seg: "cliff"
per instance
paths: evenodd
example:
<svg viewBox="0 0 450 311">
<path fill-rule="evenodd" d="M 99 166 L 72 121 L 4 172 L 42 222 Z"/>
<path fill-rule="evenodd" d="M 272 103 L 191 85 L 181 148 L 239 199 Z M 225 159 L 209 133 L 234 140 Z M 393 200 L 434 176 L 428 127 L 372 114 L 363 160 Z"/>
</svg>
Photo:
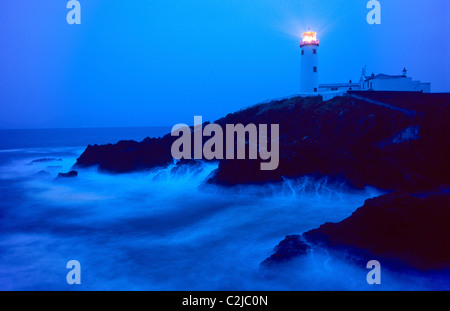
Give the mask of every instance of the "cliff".
<svg viewBox="0 0 450 311">
<path fill-rule="evenodd" d="M 362 188 L 370 185 L 392 193 L 368 201 L 350 217 L 337 224 L 328 223 L 301 235 L 288 236 L 276 246 L 274 254 L 264 261 L 264 265 L 268 266 L 307 254 L 310 248 L 320 246 L 332 249 L 351 251 L 357 257 L 366 259 L 375 256 L 384 260 L 400 263 L 421 270 L 450 268 L 450 255 L 448 245 L 450 216 L 449 212 L 450 196 L 442 191 L 450 186 L 450 94 L 430 94 L 399 92 L 352 92 L 344 97 L 338 97 L 326 102 L 319 97 L 286 99 L 258 105 L 230 114 L 214 122 L 222 126 L 226 124 L 279 124 L 280 130 L 279 144 L 280 156 L 278 169 L 271 171 L 260 171 L 260 160 L 220 160 L 218 167 L 206 182 L 226 186 L 241 184 L 252 184 L 282 181 L 284 177 L 293 178 L 303 176 L 326 177 L 330 180 L 342 181 L 353 188 Z M 169 134 L 160 138 L 147 138 L 141 142 L 121 141 L 115 144 L 89 146 L 77 160 L 75 167 L 98 166 L 99 170 L 117 173 L 146 170 L 169 165 L 173 162 L 170 150 L 175 138 Z M 180 161 L 176 169 L 181 171 L 184 165 L 192 165 L 194 161 Z"/>
<path fill-rule="evenodd" d="M 320 97 L 302 98 L 294 98 L 257 105 L 231 114 L 214 122 L 220 125 L 231 124 L 280 124 L 280 160 L 278 169 L 271 171 L 260 171 L 260 160 L 220 160 L 218 168 L 208 182 L 223 185 L 275 182 L 282 181 L 284 177 L 295 177 L 308 175 L 344 181 L 349 185 L 358 188 L 370 185 L 381 189 L 415 191 L 438 187 L 450 181 L 450 165 L 448 159 L 450 155 L 450 139 L 448 122 L 450 115 L 450 94 L 433 94 L 386 92 L 364 92 L 363 94 L 341 97 L 325 102 Z M 177 137 L 173 137 L 169 134 L 161 138 L 147 138 L 141 142 L 129 141 L 121 141 L 115 144 L 89 146 L 77 160 L 75 167 L 98 166 L 100 170 L 117 173 L 145 170 L 170 165 L 173 161 L 170 150 L 173 142 Z"/>
</svg>

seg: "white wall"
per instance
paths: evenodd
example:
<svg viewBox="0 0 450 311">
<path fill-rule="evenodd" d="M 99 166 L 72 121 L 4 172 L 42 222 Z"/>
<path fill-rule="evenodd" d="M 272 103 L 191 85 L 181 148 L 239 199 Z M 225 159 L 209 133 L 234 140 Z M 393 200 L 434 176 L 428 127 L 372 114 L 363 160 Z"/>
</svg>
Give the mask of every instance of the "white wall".
<svg viewBox="0 0 450 311">
<path fill-rule="evenodd" d="M 420 83 L 420 81 L 414 81 L 409 77 L 398 77 L 400 78 L 380 79 L 376 79 L 368 80 L 369 84 L 368 88 L 377 91 L 415 91 L 419 92 L 422 91 L 426 93 L 430 92 L 430 83 Z"/>
<path fill-rule="evenodd" d="M 318 46 L 314 45 L 306 45 L 301 48 L 305 53 L 301 56 L 301 67 L 300 92 L 313 92 L 316 88 L 318 93 L 319 84 L 318 82 L 319 80 L 319 73 L 320 69 L 318 66 Z M 312 68 L 317 67 L 317 72 L 314 72 Z M 316 50 L 316 54 L 313 53 L 313 50 Z"/>
</svg>

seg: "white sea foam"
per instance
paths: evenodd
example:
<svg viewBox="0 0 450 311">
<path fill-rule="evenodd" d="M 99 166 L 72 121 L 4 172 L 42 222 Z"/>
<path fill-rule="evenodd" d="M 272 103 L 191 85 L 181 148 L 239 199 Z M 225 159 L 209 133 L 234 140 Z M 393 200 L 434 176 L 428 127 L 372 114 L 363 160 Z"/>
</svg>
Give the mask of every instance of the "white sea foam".
<svg viewBox="0 0 450 311">
<path fill-rule="evenodd" d="M 366 268 L 333 256 L 322 250 L 315 250 L 312 254 L 270 270 L 260 269 L 260 263 L 273 252 L 273 247 L 289 234 L 297 234 L 317 227 L 325 222 L 335 222 L 346 218 L 368 198 L 381 194 L 375 189 L 349 191 L 336 185 L 329 185 L 326 180 L 316 181 L 306 178 L 291 180 L 275 185 L 223 188 L 203 183 L 215 168 L 217 164 L 207 164 L 200 170 L 195 169 L 174 173 L 174 166 L 148 172 L 114 175 L 97 173 L 96 169 L 82 169 L 76 178 L 56 178 L 58 171 L 68 171 L 81 151 L 64 149 L 31 157 L 23 156 L 4 163 L 0 168 L 0 178 L 2 193 L 1 212 L 3 216 L 0 243 L 0 289 L 69 289 L 102 290 L 117 289 L 178 290 L 372 290 L 377 288 L 366 283 Z M 401 275 L 393 272 L 383 272 L 381 289 L 420 289 L 441 288 L 449 285 L 424 276 Z M 78 288 L 66 284 L 66 263 L 71 259 L 79 260 L 82 268 L 82 283 Z M 63 161 L 47 162 L 29 163 L 37 158 L 55 158 Z"/>
</svg>

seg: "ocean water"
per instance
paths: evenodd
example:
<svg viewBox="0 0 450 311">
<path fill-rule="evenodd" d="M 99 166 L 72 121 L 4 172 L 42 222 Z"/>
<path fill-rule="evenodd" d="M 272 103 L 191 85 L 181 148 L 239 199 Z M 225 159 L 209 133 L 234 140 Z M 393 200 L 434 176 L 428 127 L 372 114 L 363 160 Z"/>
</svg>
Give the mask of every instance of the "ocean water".
<svg viewBox="0 0 450 311">
<path fill-rule="evenodd" d="M 282 185 L 246 186 L 227 189 L 203 183 L 217 165 L 210 163 L 197 170 L 171 171 L 172 167 L 147 172 L 116 175 L 98 173 L 95 168 L 81 169 L 77 178 L 56 179 L 58 172 L 68 172 L 87 144 L 113 142 L 126 138 L 140 140 L 148 136 L 159 136 L 168 131 L 163 128 L 143 128 L 139 129 L 68 130 L 0 131 L 0 290 L 418 290 L 450 289 L 448 276 L 429 273 L 403 273 L 382 269 L 382 285 L 367 285 L 366 278 L 369 269 L 319 249 L 314 249 L 311 254 L 271 269 L 262 269 L 260 263 L 273 253 L 273 249 L 287 234 L 298 234 L 317 227 L 325 222 L 337 222 L 347 217 L 368 198 L 382 194 L 377 189 L 350 191 L 339 185 L 329 185 L 326 180 L 314 181 L 308 179 L 286 180 Z M 81 285 L 68 285 L 66 263 L 71 260 L 78 260 L 81 265 Z"/>
</svg>

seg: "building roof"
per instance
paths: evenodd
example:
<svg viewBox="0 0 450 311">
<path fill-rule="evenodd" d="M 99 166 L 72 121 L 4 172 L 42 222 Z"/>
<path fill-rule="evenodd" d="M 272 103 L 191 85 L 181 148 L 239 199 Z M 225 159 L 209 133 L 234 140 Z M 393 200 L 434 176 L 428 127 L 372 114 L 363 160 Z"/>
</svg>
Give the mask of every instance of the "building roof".
<svg viewBox="0 0 450 311">
<path fill-rule="evenodd" d="M 325 84 L 321 84 L 320 83 L 319 88 L 325 88 L 342 87 L 357 87 L 361 85 L 358 83 L 327 83 Z"/>
<path fill-rule="evenodd" d="M 370 76 L 364 76 L 365 80 L 380 79 L 395 79 L 407 77 L 403 75 L 392 75 L 380 74 L 376 74 L 378 75 Z"/>
</svg>

